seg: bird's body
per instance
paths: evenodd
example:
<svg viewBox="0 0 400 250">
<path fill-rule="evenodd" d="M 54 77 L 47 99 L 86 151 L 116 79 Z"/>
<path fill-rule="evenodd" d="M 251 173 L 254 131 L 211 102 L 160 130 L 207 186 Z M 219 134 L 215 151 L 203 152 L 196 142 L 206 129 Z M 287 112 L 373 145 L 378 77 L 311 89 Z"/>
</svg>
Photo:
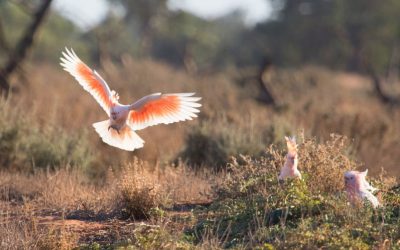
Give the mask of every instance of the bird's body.
<svg viewBox="0 0 400 250">
<path fill-rule="evenodd" d="M 354 205 L 365 199 L 369 200 L 374 208 L 380 206 L 378 199 L 374 196 L 372 192 L 376 191 L 377 189 L 371 186 L 365 179 L 368 172 L 368 169 L 363 172 L 355 171 L 347 171 L 344 176 L 345 180 L 345 186 L 347 195 L 350 202 Z"/>
<path fill-rule="evenodd" d="M 116 106 L 111 107 L 110 112 L 110 128 L 117 130 L 117 132 L 123 128 L 125 125 L 126 127 L 126 123 L 130 110 L 130 106 L 128 105 L 123 105 L 118 103 L 114 105 Z"/>
<path fill-rule="evenodd" d="M 288 151 L 284 165 L 281 170 L 280 174 L 278 178 L 279 180 L 283 180 L 287 178 L 300 178 L 301 180 L 301 174 L 297 167 L 298 165 L 298 157 L 297 146 L 296 141 L 294 137 L 286 137 L 285 135 L 285 139 L 287 144 Z"/>
<path fill-rule="evenodd" d="M 149 126 L 160 124 L 167 124 L 187 120 L 197 117 L 198 108 L 202 105 L 196 102 L 202 98 L 198 97 L 193 97 L 194 93 L 185 93 L 167 94 L 155 93 L 144 97 L 132 104 L 126 105 L 119 103 L 119 96 L 115 91 L 111 91 L 108 85 L 96 71 L 92 70 L 78 58 L 76 54 L 71 50 L 66 49 L 61 58 L 61 64 L 67 72 L 74 76 L 80 85 L 93 96 L 107 114 L 110 119 L 100 122 L 94 123 L 93 126 L 104 142 L 110 145 L 126 150 L 132 151 L 135 149 L 143 147 L 144 141 L 134 131 L 143 129 Z"/>
</svg>

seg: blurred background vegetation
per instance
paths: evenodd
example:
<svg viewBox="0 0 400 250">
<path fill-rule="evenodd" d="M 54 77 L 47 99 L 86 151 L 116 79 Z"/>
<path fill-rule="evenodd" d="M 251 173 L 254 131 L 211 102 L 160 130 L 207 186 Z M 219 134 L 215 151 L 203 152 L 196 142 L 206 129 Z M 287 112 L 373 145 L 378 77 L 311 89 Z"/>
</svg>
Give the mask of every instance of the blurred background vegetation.
<svg viewBox="0 0 400 250">
<path fill-rule="evenodd" d="M 11 100 L 2 102 L 4 118 L 0 120 L 5 125 L 0 128 L 0 147 L 7 149 L 7 156 L 0 152 L 2 167 L 8 167 L 21 162 L 27 165 L 53 166 L 65 162 L 76 163 L 96 170 L 92 173 L 104 172 L 110 164 L 119 164 L 136 155 L 151 161 L 174 161 L 180 158 L 196 166 L 206 165 L 216 169 L 224 165 L 230 156 L 241 153 L 260 155 L 269 143 L 282 143 L 284 135 L 302 132 L 322 140 L 334 132 L 346 135 L 353 141 L 352 155 L 377 174 L 382 166 L 393 175 L 400 175 L 398 164 L 400 157 L 399 75 L 400 59 L 400 23 L 398 17 L 400 2 L 395 0 L 285 0 L 266 0 L 272 8 L 269 18 L 252 26 L 245 23 L 243 11 L 238 10 L 215 19 L 205 19 L 183 10 L 171 10 L 167 0 L 108 0 L 108 12 L 100 23 L 89 29 L 82 29 L 51 7 L 45 13 L 45 17 L 22 58 L 11 74 L 5 74 L 7 67 L 21 48 L 21 39 L 29 32 L 29 28 L 46 1 L 1 0 L 0 7 L 0 75 L 6 79 L 7 85 L 2 84 L 2 94 L 8 93 Z M 202 113 L 197 121 L 141 131 L 146 142 L 145 148 L 130 154 L 103 145 L 89 126 L 105 116 L 95 108 L 95 103 L 58 65 L 60 54 L 64 47 L 72 47 L 83 60 L 100 72 L 113 88 L 120 92 L 122 101 L 127 102 L 153 92 L 197 91 L 203 98 Z M 57 140 L 60 148 L 41 146 L 38 154 L 32 153 L 32 141 L 27 142 L 27 136 L 34 137 L 33 132 L 45 135 L 40 140 L 51 145 L 56 134 L 61 134 Z M 18 106 L 19 117 L 11 115 L 14 111 L 10 107 Z M 85 142 L 74 143 L 78 135 Z M 9 136 L 20 129 L 18 136 Z M 51 155 L 47 162 L 44 155 Z"/>
</svg>

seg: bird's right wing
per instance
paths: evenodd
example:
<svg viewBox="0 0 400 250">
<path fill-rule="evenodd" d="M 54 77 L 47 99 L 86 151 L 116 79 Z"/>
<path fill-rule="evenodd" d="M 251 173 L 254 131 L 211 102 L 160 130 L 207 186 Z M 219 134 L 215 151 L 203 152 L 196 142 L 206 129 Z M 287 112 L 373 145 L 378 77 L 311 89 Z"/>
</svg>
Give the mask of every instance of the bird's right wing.
<svg viewBox="0 0 400 250">
<path fill-rule="evenodd" d="M 131 110 L 129 114 L 127 124 L 134 130 L 139 130 L 151 126 L 159 124 L 167 124 L 187 120 L 192 120 L 192 118 L 197 117 L 198 109 L 202 105 L 197 102 L 202 98 L 198 97 L 193 97 L 194 93 L 186 93 L 166 94 L 156 93 L 144 97 L 129 106 Z"/>
<path fill-rule="evenodd" d="M 113 100 L 113 94 L 109 87 L 105 81 L 97 72 L 89 68 L 86 64 L 82 62 L 72 49 L 70 51 L 66 48 L 65 52 L 62 52 L 63 57 L 60 58 L 61 62 L 60 65 L 75 78 L 82 87 L 91 94 L 104 110 L 108 116 Z"/>
<path fill-rule="evenodd" d="M 361 191 L 361 197 L 364 198 L 368 199 L 371 203 L 374 208 L 376 208 L 382 205 L 380 203 L 378 200 L 371 192 L 367 191 L 363 191 L 362 193 Z"/>
</svg>

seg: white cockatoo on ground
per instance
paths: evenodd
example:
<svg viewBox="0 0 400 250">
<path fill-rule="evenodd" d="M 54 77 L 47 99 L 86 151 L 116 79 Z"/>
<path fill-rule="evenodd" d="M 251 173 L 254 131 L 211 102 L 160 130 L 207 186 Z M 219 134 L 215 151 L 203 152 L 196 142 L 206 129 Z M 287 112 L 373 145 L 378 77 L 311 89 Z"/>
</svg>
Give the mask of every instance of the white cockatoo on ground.
<svg viewBox="0 0 400 250">
<path fill-rule="evenodd" d="M 344 176 L 345 180 L 345 187 L 348 198 L 350 202 L 354 205 L 365 199 L 369 200 L 374 208 L 375 208 L 381 205 L 378 200 L 373 194 L 372 192 L 376 191 L 377 189 L 371 186 L 366 180 L 366 176 L 368 172 L 368 169 L 363 172 L 355 171 L 347 171 Z"/>
<path fill-rule="evenodd" d="M 281 170 L 280 174 L 278 178 L 279 180 L 283 180 L 287 178 L 300 178 L 301 180 L 301 174 L 297 168 L 298 162 L 298 152 L 295 137 L 286 137 L 285 135 L 286 145 L 287 143 L 288 152 L 286 156 L 286 160 Z"/>
<path fill-rule="evenodd" d="M 83 88 L 91 94 L 104 110 L 109 118 L 105 121 L 94 123 L 93 126 L 104 142 L 112 146 L 122 149 L 130 151 L 143 147 L 144 142 L 134 131 L 158 124 L 166 124 L 193 119 L 200 110 L 196 109 L 202 106 L 198 102 L 202 97 L 193 97 L 194 93 L 185 93 L 167 94 L 155 93 L 144 97 L 129 105 L 120 104 L 118 94 L 110 89 L 105 80 L 95 71 L 91 69 L 84 63 L 80 60 L 73 50 L 66 49 L 62 54 L 61 61 L 61 66 L 74 77 Z"/>
</svg>

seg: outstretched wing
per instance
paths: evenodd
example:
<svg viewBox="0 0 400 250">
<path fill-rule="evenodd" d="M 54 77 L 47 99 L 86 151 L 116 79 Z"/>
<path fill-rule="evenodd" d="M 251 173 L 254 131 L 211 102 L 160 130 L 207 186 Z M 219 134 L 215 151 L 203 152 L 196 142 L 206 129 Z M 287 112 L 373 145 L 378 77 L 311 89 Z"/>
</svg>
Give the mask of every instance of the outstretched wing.
<svg viewBox="0 0 400 250">
<path fill-rule="evenodd" d="M 86 64 L 82 62 L 72 49 L 70 51 L 66 48 L 65 52 L 62 52 L 63 57 L 60 58 L 61 62 L 60 65 L 76 79 L 83 88 L 91 94 L 104 110 L 109 116 L 109 111 L 112 104 L 112 92 L 107 84 L 103 78 L 95 71 L 89 68 Z"/>
<path fill-rule="evenodd" d="M 201 104 L 197 103 L 202 97 L 193 97 L 194 93 L 184 93 L 168 94 L 154 93 L 156 94 L 149 95 L 142 98 L 130 106 L 131 111 L 130 111 L 127 122 L 130 127 L 134 130 L 139 130 L 151 126 L 159 124 L 167 124 L 187 120 L 192 120 L 192 118 L 197 117 L 196 113 L 200 112 L 197 108 L 201 107 Z"/>
</svg>

